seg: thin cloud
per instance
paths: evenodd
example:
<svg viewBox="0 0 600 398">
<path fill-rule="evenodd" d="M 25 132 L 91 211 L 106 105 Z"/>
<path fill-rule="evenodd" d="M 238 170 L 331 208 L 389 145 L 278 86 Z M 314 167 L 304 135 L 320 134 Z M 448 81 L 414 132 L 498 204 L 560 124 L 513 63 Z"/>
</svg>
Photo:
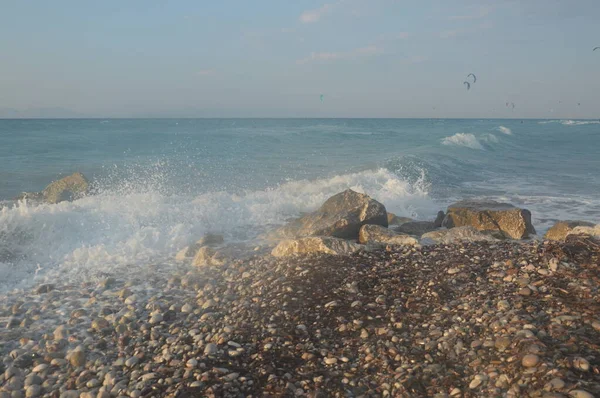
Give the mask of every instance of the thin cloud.
<svg viewBox="0 0 600 398">
<path fill-rule="evenodd" d="M 373 45 L 370 46 L 357 48 L 347 52 L 312 52 L 308 57 L 301 59 L 296 62 L 299 64 L 305 64 L 310 62 L 319 61 L 332 61 L 344 59 L 353 59 L 361 57 L 367 57 L 379 55 L 384 52 L 383 48 Z"/>
<path fill-rule="evenodd" d="M 305 24 L 318 22 L 323 16 L 331 12 L 333 9 L 335 7 L 342 3 L 345 0 L 340 0 L 335 3 L 326 3 L 321 7 L 316 9 L 304 11 L 299 18 L 300 22 Z"/>
</svg>

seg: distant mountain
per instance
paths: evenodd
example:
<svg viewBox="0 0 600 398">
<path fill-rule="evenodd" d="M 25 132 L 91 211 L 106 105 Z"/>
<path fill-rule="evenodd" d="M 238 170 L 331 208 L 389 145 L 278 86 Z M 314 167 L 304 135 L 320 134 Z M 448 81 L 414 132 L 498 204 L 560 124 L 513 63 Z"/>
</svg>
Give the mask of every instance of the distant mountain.
<svg viewBox="0 0 600 398">
<path fill-rule="evenodd" d="M 68 109 L 57 107 L 49 107 L 47 108 L 34 108 L 22 109 L 4 108 L 0 108 L 0 118 L 3 119 L 45 118 L 82 118 L 87 116 Z"/>
</svg>

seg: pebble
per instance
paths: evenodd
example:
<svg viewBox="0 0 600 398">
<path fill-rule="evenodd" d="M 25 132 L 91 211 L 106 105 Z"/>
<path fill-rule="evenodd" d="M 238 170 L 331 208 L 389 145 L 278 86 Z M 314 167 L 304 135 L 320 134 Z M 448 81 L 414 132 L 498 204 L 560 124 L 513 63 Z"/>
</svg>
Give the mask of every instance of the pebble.
<svg viewBox="0 0 600 398">
<path fill-rule="evenodd" d="M 584 390 L 573 390 L 569 392 L 569 396 L 572 398 L 594 398 L 594 395 Z"/>
<path fill-rule="evenodd" d="M 528 368 L 535 367 L 539 363 L 540 359 L 537 355 L 533 354 L 526 354 L 522 359 L 522 365 L 525 367 L 530 367 Z"/>
<path fill-rule="evenodd" d="M 132 356 L 126 360 L 124 365 L 129 368 L 133 367 L 138 364 L 139 360 L 139 358 L 135 356 Z"/>
<path fill-rule="evenodd" d="M 25 396 L 29 398 L 37 397 L 41 395 L 42 391 L 42 387 L 38 385 L 31 385 L 26 389 L 26 393 Z"/>
<path fill-rule="evenodd" d="M 161 314 L 156 314 L 152 316 L 150 320 L 150 324 L 157 324 L 163 321 L 163 315 Z"/>
<path fill-rule="evenodd" d="M 84 351 L 78 350 L 72 352 L 69 360 L 72 366 L 75 367 L 79 367 L 85 365 L 86 361 L 86 355 Z"/>
<path fill-rule="evenodd" d="M 576 357 L 573 361 L 573 367 L 578 370 L 586 372 L 590 370 L 590 363 L 584 358 L 580 357 Z"/>
<path fill-rule="evenodd" d="M 213 343 L 210 343 L 206 345 L 204 349 L 204 355 L 209 356 L 213 356 L 217 354 L 218 353 L 218 349 L 217 345 Z"/>
<path fill-rule="evenodd" d="M 330 365 L 336 364 L 338 360 L 337 358 L 325 358 L 324 361 L 325 364 Z"/>
<path fill-rule="evenodd" d="M 447 273 L 451 275 L 459 273 L 461 271 L 460 268 L 449 268 L 447 271 Z"/>
</svg>

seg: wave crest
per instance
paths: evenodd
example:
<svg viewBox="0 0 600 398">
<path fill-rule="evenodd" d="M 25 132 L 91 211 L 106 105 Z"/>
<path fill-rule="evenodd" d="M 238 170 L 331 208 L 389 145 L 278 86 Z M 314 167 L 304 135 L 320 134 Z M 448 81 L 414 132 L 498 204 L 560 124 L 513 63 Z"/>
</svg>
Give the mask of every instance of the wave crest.
<svg viewBox="0 0 600 398">
<path fill-rule="evenodd" d="M 504 134 L 508 135 L 512 135 L 512 131 L 511 129 L 504 126 L 500 126 L 499 125 L 498 130 Z"/>
<path fill-rule="evenodd" d="M 479 141 L 473 134 L 469 133 L 457 133 L 455 135 L 443 138 L 441 141 L 443 145 L 452 146 L 460 146 L 475 149 L 483 150 L 483 147 Z"/>
</svg>

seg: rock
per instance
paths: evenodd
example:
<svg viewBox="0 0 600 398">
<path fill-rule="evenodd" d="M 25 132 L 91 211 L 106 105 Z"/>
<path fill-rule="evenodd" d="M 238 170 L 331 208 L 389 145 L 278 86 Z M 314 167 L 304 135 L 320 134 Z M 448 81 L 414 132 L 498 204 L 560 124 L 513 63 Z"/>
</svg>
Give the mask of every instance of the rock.
<svg viewBox="0 0 600 398">
<path fill-rule="evenodd" d="M 443 211 L 439 211 L 437 214 L 436 218 L 434 221 L 434 227 L 437 228 L 438 228 L 442 227 L 443 221 L 445 217 L 445 213 Z"/>
<path fill-rule="evenodd" d="M 565 221 L 558 221 L 548 230 L 544 236 L 545 239 L 551 240 L 564 241 L 566 237 L 574 228 L 582 226 L 583 227 L 592 227 L 595 225 L 593 223 L 582 221 L 576 221 L 569 220 Z"/>
<path fill-rule="evenodd" d="M 218 349 L 217 345 L 213 343 L 210 343 L 206 345 L 204 351 L 204 355 L 209 356 L 213 356 L 217 354 L 218 353 Z"/>
<path fill-rule="evenodd" d="M 567 236 L 572 235 L 585 235 L 593 237 L 600 237 L 600 224 L 593 226 L 580 226 L 574 227 L 571 231 L 567 233 Z"/>
<path fill-rule="evenodd" d="M 69 359 L 70 363 L 73 367 L 79 367 L 85 365 L 86 361 L 86 356 L 84 351 L 80 350 L 77 350 L 72 352 Z"/>
<path fill-rule="evenodd" d="M 192 265 L 198 267 L 212 265 L 223 265 L 224 262 L 217 256 L 217 252 L 214 248 L 207 246 L 200 248 L 196 254 L 192 261 Z"/>
<path fill-rule="evenodd" d="M 450 229 L 445 229 L 433 231 L 426 233 L 421 236 L 421 244 L 439 243 L 443 243 L 447 244 L 461 242 L 494 241 L 499 240 L 487 231 L 480 231 L 471 226 L 465 226 L 463 227 L 458 227 Z"/>
<path fill-rule="evenodd" d="M 364 244 L 389 245 L 414 245 L 418 243 L 416 239 L 407 235 L 402 234 L 398 234 L 387 228 L 377 225 L 363 225 L 359 232 L 359 243 Z"/>
<path fill-rule="evenodd" d="M 272 250 L 271 254 L 275 257 L 279 257 L 290 256 L 296 254 L 309 254 L 322 253 L 336 255 L 349 255 L 354 253 L 364 247 L 361 245 L 341 239 L 330 237 L 306 237 L 301 239 L 291 240 L 285 240 L 281 242 Z"/>
<path fill-rule="evenodd" d="M 393 225 L 399 226 L 405 223 L 414 221 L 413 219 L 406 217 L 400 217 L 391 212 L 387 212 L 388 226 Z"/>
<path fill-rule="evenodd" d="M 68 200 L 74 200 L 86 195 L 89 189 L 89 183 L 83 174 L 78 172 L 53 182 L 46 187 L 41 193 L 45 201 L 51 204 L 53 204 Z"/>
<path fill-rule="evenodd" d="M 43 294 L 48 293 L 53 290 L 54 290 L 55 286 L 54 284 L 40 284 L 35 291 L 36 294 Z"/>
<path fill-rule="evenodd" d="M 27 388 L 25 396 L 29 398 L 37 397 L 41 395 L 42 391 L 42 387 L 38 385 L 32 385 Z"/>
<path fill-rule="evenodd" d="M 366 224 L 388 226 L 387 212 L 383 205 L 366 195 L 348 189 L 331 197 L 316 211 L 291 222 L 277 231 L 277 236 L 288 238 L 294 238 L 312 236 L 329 236 L 347 239 L 357 239 L 361 227 Z"/>
<path fill-rule="evenodd" d="M 201 239 L 196 242 L 197 245 L 204 246 L 212 246 L 221 244 L 225 241 L 223 235 L 217 234 L 205 234 Z"/>
<path fill-rule="evenodd" d="M 205 246 L 214 246 L 222 244 L 224 241 L 224 236 L 217 234 L 207 234 L 195 243 L 189 246 L 187 246 L 177 253 L 175 259 L 178 261 L 184 261 L 190 258 L 194 258 L 200 249 Z"/>
<path fill-rule="evenodd" d="M 594 395 L 584 390 L 573 390 L 569 392 L 569 397 L 574 398 L 594 398 Z"/>
<path fill-rule="evenodd" d="M 529 210 L 517 208 L 510 204 L 495 202 L 497 201 L 486 201 L 466 200 L 454 204 L 448 207 L 448 211 L 443 223 L 444 227 L 451 228 L 465 226 L 471 226 L 481 231 L 488 230 L 502 231 L 510 237 L 514 239 L 522 239 L 536 233 L 531 221 L 531 214 Z"/>
<path fill-rule="evenodd" d="M 434 223 L 429 221 L 415 221 L 411 222 L 408 222 L 401 225 L 392 229 L 398 233 L 411 235 L 419 237 L 428 232 L 436 230 Z"/>
<path fill-rule="evenodd" d="M 590 363 L 584 358 L 580 357 L 576 357 L 573 361 L 573 367 L 578 370 L 585 372 L 589 371 L 590 369 Z"/>
<path fill-rule="evenodd" d="M 528 368 L 537 366 L 538 362 L 539 364 L 540 359 L 537 355 L 533 354 L 526 354 L 522 359 L 522 364 L 524 367 L 528 367 Z"/>
<path fill-rule="evenodd" d="M 133 367 L 139 363 L 139 358 L 135 356 L 132 356 L 125 361 L 125 366 L 129 368 Z"/>
</svg>

